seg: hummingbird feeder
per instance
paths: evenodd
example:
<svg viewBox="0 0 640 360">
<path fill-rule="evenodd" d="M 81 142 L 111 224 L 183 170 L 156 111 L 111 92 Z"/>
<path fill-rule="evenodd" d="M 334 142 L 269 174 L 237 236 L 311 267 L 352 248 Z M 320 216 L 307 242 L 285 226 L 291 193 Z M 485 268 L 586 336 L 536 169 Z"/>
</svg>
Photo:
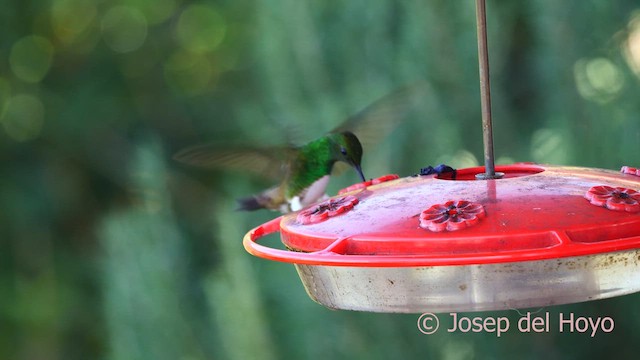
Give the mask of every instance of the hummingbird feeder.
<svg viewBox="0 0 640 360">
<path fill-rule="evenodd" d="M 485 166 L 456 170 L 453 177 L 449 172 L 400 178 L 390 175 L 350 186 L 326 201 L 312 205 L 296 213 L 287 214 L 254 228 L 244 237 L 244 246 L 249 253 L 262 258 L 294 264 L 310 298 L 329 308 L 378 312 L 401 312 L 405 313 L 496 310 L 545 306 L 586 301 L 640 292 L 640 170 L 625 165 L 620 171 L 523 163 L 494 167 L 484 0 L 477 0 L 478 37 L 485 159 Z M 287 250 L 271 248 L 257 242 L 266 235 L 278 232 Z"/>
</svg>

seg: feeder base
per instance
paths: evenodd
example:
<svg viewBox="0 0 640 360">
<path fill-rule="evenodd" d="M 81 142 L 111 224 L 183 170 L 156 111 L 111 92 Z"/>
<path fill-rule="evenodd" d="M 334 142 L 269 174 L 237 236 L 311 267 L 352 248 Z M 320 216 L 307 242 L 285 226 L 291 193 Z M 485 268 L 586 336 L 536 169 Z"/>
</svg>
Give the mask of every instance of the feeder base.
<svg viewBox="0 0 640 360">
<path fill-rule="evenodd" d="M 516 309 L 547 306 L 601 299 L 633 293 L 640 290 L 640 249 L 611 253 L 536 261 L 456 266 L 403 267 L 397 268 L 300 265 L 295 266 L 310 297 L 319 304 L 332 309 L 380 312 L 404 313 L 482 311 Z"/>
</svg>

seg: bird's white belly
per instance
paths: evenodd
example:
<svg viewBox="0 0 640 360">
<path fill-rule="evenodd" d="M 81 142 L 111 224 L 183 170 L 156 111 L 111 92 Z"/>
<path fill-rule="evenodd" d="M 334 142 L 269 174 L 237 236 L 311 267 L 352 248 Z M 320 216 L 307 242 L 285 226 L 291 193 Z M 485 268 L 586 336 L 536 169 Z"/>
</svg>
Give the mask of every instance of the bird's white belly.
<svg viewBox="0 0 640 360">
<path fill-rule="evenodd" d="M 321 199 L 328 197 L 325 193 L 325 191 L 328 185 L 330 177 L 329 175 L 325 175 L 316 181 L 311 185 L 303 192 L 302 196 L 295 196 L 290 200 L 289 205 L 291 211 L 297 211 L 311 204 L 316 202 Z"/>
</svg>

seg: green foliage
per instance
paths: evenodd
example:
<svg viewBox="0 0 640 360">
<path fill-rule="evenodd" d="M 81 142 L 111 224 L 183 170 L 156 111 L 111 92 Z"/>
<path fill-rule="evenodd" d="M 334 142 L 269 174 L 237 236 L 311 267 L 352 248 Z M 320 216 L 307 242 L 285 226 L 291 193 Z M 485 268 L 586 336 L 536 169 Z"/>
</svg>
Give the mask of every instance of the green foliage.
<svg viewBox="0 0 640 360">
<path fill-rule="evenodd" d="M 411 116 L 377 147 L 364 150 L 363 169 L 369 178 L 391 173 L 410 176 L 424 166 L 445 163 L 457 168 L 479 164 L 482 154 L 475 15 L 473 1 L 310 0 L 214 1 L 160 0 L 45 0 L 4 2 L 0 16 L 0 311 L 0 359 L 238 359 L 319 358 L 369 359 L 433 357 L 450 359 L 631 356 L 637 352 L 633 330 L 638 327 L 637 295 L 549 309 L 595 316 L 612 316 L 616 321 L 615 333 L 586 340 L 584 334 L 509 334 L 499 339 L 480 334 L 421 335 L 414 326 L 418 316 L 330 311 L 310 301 L 291 266 L 252 258 L 241 248 L 242 235 L 252 227 L 277 215 L 265 212 L 248 214 L 232 212 L 234 199 L 271 185 L 241 174 L 199 171 L 173 162 L 170 156 L 182 147 L 201 142 L 268 145 L 313 140 L 384 94 L 416 80 L 427 81 L 428 94 Z M 495 145 L 498 162 L 529 161 L 616 169 L 623 165 L 639 166 L 640 134 L 640 6 L 636 0 L 534 1 L 488 1 L 488 13 Z M 330 192 L 357 181 L 354 171 L 332 180 Z"/>
</svg>

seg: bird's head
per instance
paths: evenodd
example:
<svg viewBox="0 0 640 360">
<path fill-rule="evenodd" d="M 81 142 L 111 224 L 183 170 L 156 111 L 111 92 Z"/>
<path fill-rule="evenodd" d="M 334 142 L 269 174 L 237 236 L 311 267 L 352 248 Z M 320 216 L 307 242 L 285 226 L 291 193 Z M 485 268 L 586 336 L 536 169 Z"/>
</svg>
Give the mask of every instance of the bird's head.
<svg viewBox="0 0 640 360">
<path fill-rule="evenodd" d="M 366 181 L 361 168 L 361 163 L 363 151 L 362 146 L 356 135 L 351 132 L 346 131 L 332 135 L 332 140 L 333 144 L 332 148 L 333 156 L 336 161 L 341 161 L 346 163 L 353 167 L 358 173 L 362 180 L 362 181 Z"/>
</svg>

